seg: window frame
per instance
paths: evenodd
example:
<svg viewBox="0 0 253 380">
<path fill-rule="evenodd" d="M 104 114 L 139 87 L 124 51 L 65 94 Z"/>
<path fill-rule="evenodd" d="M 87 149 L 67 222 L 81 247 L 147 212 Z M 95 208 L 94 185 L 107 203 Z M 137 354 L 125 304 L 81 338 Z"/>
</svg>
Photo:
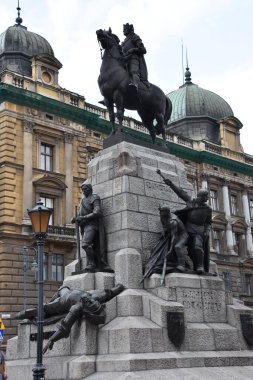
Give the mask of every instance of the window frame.
<svg viewBox="0 0 253 380">
<path fill-rule="evenodd" d="M 45 252 L 44 255 L 43 266 L 44 280 L 47 281 L 62 282 L 64 278 L 64 269 L 65 259 L 64 254 L 60 253 L 56 253 L 48 252 L 50 253 Z M 53 270 L 53 266 L 56 265 L 56 271 L 54 272 Z M 62 260 L 61 261 L 60 264 L 57 263 L 58 259 Z M 54 264 L 54 258 L 56 258 L 56 264 Z M 56 277 L 54 279 L 54 277 L 53 273 L 56 273 Z M 58 273 L 60 273 L 60 276 L 58 279 Z M 60 272 L 57 269 L 58 268 L 60 268 Z"/>
<path fill-rule="evenodd" d="M 230 290 L 231 292 L 232 288 L 231 273 L 228 271 L 224 271 L 223 270 L 222 275 L 224 281 L 225 291 L 229 292 Z"/>
<path fill-rule="evenodd" d="M 40 169 L 44 171 L 53 172 L 54 170 L 54 146 L 50 144 L 43 142 L 41 142 L 40 147 Z M 42 148 L 45 147 L 44 152 L 42 152 Z M 49 149 L 49 153 L 45 152 L 48 150 L 46 149 Z M 44 164 L 42 164 L 42 163 L 42 158 L 44 162 Z M 47 163 L 49 163 L 49 169 L 47 164 Z M 48 160 L 49 158 L 49 162 Z"/>
<path fill-rule="evenodd" d="M 245 293 L 247 296 L 251 296 L 253 295 L 252 282 L 253 278 L 251 274 L 247 273 L 246 272 L 244 276 L 245 282 Z"/>
<path fill-rule="evenodd" d="M 253 198 L 250 198 L 249 201 L 249 209 L 250 219 L 253 219 Z"/>
<path fill-rule="evenodd" d="M 221 254 L 222 252 L 222 246 L 223 248 L 222 239 L 222 230 L 215 228 L 213 228 L 213 247 L 215 251 L 217 254 Z M 216 248 L 218 243 L 218 251 Z"/>
<path fill-rule="evenodd" d="M 231 215 L 239 215 L 238 199 L 238 195 L 234 193 L 231 193 L 230 196 L 230 207 Z"/>
<path fill-rule="evenodd" d="M 46 194 L 40 194 L 40 198 L 44 205 L 46 207 L 51 210 L 51 214 L 50 216 L 48 225 L 54 226 L 55 224 L 55 211 L 54 213 L 55 207 L 55 197 L 50 196 L 50 197 Z M 52 201 L 52 207 L 51 207 L 46 203 L 51 203 L 46 201 L 48 200 Z"/>
<path fill-rule="evenodd" d="M 219 211 L 219 203 L 218 190 L 216 189 L 211 188 L 209 191 L 209 193 L 210 205 L 213 211 Z M 212 194 L 216 194 L 215 195 L 213 198 Z"/>
</svg>

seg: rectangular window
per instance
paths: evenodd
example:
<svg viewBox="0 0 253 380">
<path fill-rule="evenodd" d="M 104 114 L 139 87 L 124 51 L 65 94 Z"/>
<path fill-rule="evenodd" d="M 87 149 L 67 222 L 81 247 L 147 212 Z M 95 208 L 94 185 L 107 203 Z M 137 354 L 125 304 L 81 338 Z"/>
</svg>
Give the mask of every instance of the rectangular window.
<svg viewBox="0 0 253 380">
<path fill-rule="evenodd" d="M 212 210 L 216 211 L 219 210 L 218 199 L 218 194 L 216 190 L 212 190 L 211 188 L 210 193 L 210 203 Z"/>
<path fill-rule="evenodd" d="M 41 201 L 43 202 L 44 206 L 50 209 L 51 209 L 52 213 L 49 220 L 49 225 L 54 225 L 54 199 L 52 198 L 41 196 L 40 197 Z"/>
<path fill-rule="evenodd" d="M 234 245 L 234 250 L 238 255 L 240 251 L 241 235 L 242 234 L 237 233 L 233 233 Z"/>
<path fill-rule="evenodd" d="M 252 294 L 252 276 L 249 274 L 245 274 L 245 293 L 249 296 L 253 295 Z"/>
<path fill-rule="evenodd" d="M 223 231 L 217 230 L 213 230 L 213 238 L 214 248 L 217 253 L 221 253 L 222 246 L 221 239 L 221 232 Z"/>
<path fill-rule="evenodd" d="M 250 199 L 249 202 L 250 214 L 250 218 L 253 219 L 253 199 Z"/>
<path fill-rule="evenodd" d="M 226 271 L 224 272 L 223 273 L 223 277 L 225 289 L 225 291 L 230 291 L 231 289 L 231 279 L 230 272 Z"/>
<path fill-rule="evenodd" d="M 237 215 L 238 213 L 238 200 L 236 195 L 232 194 L 230 196 L 231 213 L 233 215 Z"/>
<path fill-rule="evenodd" d="M 57 281 L 62 281 L 63 279 L 63 255 L 59 254 L 53 254 L 52 257 L 52 280 Z"/>
<path fill-rule="evenodd" d="M 52 146 L 42 143 L 41 146 L 40 164 L 40 168 L 43 170 L 48 171 L 53 171 L 53 146 Z"/>
</svg>

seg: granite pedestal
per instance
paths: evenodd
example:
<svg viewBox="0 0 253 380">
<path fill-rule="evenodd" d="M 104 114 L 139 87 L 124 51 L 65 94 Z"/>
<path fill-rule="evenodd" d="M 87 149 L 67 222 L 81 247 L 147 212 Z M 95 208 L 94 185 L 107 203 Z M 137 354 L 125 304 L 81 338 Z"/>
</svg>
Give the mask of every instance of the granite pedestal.
<svg viewBox="0 0 253 380">
<path fill-rule="evenodd" d="M 159 236 L 161 229 L 158 207 L 160 203 L 168 203 L 173 211 L 185 206 L 169 187 L 164 184 L 156 171 L 157 167 L 177 185 L 191 193 L 192 187 L 187 181 L 184 166 L 178 159 L 166 152 L 143 147 L 123 141 L 102 151 L 89 163 L 88 180 L 93 186 L 93 191 L 101 197 L 108 245 L 108 262 L 116 273 L 87 273 L 72 275 L 77 267 L 77 260 L 66 268 L 64 283 L 72 288 L 84 290 L 101 289 L 122 283 L 126 290 L 106 304 L 107 317 L 105 325 L 93 326 L 84 319 L 73 326 L 70 337 L 57 342 L 52 351 L 44 356 L 44 363 L 47 369 L 46 380 L 64 379 L 69 380 L 109 378 L 111 373 L 122 372 L 150 371 L 191 367 L 244 366 L 253 365 L 253 353 L 243 337 L 240 320 L 240 313 L 253 313 L 252 309 L 247 307 L 228 296 L 224 289 L 223 280 L 212 275 L 170 274 L 165 277 L 165 286 L 161 286 L 161 276 L 155 274 L 141 283 L 143 268 Z M 9 379 L 32 379 L 31 369 L 35 362 L 35 344 L 30 337 L 35 331 L 35 327 L 23 322 L 19 328 L 19 336 L 9 340 L 7 350 Z M 184 314 L 185 328 L 185 336 L 180 346 L 176 348 L 168 333 L 167 315 L 171 312 L 179 312 Z M 45 331 L 55 330 L 56 326 L 46 326 Z"/>
</svg>

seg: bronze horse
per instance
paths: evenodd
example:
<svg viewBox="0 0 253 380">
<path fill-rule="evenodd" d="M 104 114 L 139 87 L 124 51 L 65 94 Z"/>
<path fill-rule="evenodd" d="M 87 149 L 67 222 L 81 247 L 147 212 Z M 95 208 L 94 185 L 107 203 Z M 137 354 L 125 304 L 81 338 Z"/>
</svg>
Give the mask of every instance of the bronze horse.
<svg viewBox="0 0 253 380">
<path fill-rule="evenodd" d="M 118 37 L 112 33 L 111 28 L 107 31 L 101 29 L 96 31 L 98 41 L 104 50 L 98 83 L 100 91 L 104 98 L 104 103 L 108 110 L 110 121 L 112 125 L 112 134 L 119 130 L 123 131 L 122 125 L 125 108 L 131 110 L 136 110 L 140 116 L 144 126 L 148 129 L 153 143 L 155 142 L 155 136 L 161 134 L 165 144 L 165 128 L 172 112 L 172 104 L 160 88 L 152 84 L 148 84 L 140 82 L 138 88 L 138 92 L 134 92 L 129 85 L 130 79 L 126 67 L 125 61 L 122 52 Z M 115 127 L 114 103 L 116 107 L 116 115 L 119 123 L 119 127 Z M 156 125 L 152 124 L 156 119 Z"/>
</svg>

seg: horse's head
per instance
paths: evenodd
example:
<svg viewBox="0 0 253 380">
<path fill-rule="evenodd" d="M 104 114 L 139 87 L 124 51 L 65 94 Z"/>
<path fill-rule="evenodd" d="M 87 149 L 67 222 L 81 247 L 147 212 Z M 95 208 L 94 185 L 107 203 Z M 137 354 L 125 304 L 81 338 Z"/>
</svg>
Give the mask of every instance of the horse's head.
<svg viewBox="0 0 253 380">
<path fill-rule="evenodd" d="M 112 32 L 110 27 L 108 31 L 100 29 L 96 31 L 97 37 L 98 42 L 100 43 L 103 49 L 110 49 L 115 43 L 119 44 L 120 41 L 116 34 L 115 36 Z"/>
</svg>

